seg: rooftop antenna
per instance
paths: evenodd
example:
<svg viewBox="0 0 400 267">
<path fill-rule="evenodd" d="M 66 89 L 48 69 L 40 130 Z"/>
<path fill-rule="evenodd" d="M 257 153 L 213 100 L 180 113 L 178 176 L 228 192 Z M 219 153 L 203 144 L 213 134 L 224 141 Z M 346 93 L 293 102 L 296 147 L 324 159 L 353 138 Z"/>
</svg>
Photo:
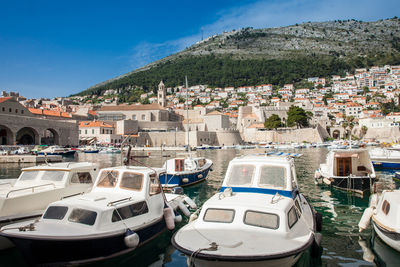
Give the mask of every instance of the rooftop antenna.
<svg viewBox="0 0 400 267">
<path fill-rule="evenodd" d="M 189 132 L 189 118 L 188 101 L 188 82 L 187 77 L 185 74 L 185 78 L 186 94 L 186 109 L 187 125 L 187 138 L 188 152 L 190 155 L 190 149 Z"/>
</svg>

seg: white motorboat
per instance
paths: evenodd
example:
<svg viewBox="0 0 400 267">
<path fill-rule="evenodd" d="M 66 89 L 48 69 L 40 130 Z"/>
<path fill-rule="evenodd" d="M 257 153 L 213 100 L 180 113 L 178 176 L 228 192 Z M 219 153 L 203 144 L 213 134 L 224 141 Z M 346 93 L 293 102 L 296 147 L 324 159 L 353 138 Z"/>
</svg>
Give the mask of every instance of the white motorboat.
<svg viewBox="0 0 400 267">
<path fill-rule="evenodd" d="M 22 172 L 16 181 L 9 180 L 9 182 L 0 184 L 0 226 L 41 216 L 49 203 L 71 196 L 84 193 L 89 191 L 98 172 L 98 165 L 94 163 L 82 162 L 78 163 L 57 163 L 26 168 L 22 169 Z M 3 238 L 0 238 L 0 249 L 4 249 L 10 246 L 9 242 Z"/>
<path fill-rule="evenodd" d="M 166 172 L 160 175 L 160 180 L 163 187 L 187 186 L 204 181 L 212 167 L 213 163 L 210 159 L 207 159 L 203 157 L 195 157 L 189 156 L 187 157 L 182 157 L 170 159 L 165 162 L 163 166 Z"/>
<path fill-rule="evenodd" d="M 188 266 L 293 266 L 301 256 L 303 252 L 312 246 L 317 247 L 321 236 L 315 232 L 321 228 L 321 215 L 317 215 L 304 196 L 299 193 L 293 157 L 259 154 L 245 156 L 233 159 L 230 163 L 220 191 L 204 203 L 203 207 L 191 216 L 189 223 L 175 233 L 172 239 L 172 245 L 187 256 Z"/>
<path fill-rule="evenodd" d="M 329 151 L 325 163 L 320 164 L 320 168 L 316 170 L 315 175 L 316 183 L 320 184 L 324 183 L 340 189 L 357 193 L 362 195 L 366 191 L 370 190 L 376 177 L 374 168 L 370 159 L 368 151 L 364 149 L 338 149 Z"/>
<path fill-rule="evenodd" d="M 369 151 L 371 159 L 375 168 L 384 169 L 400 169 L 400 151 L 391 149 L 383 148 L 374 148 Z"/>
<path fill-rule="evenodd" d="M 370 201 L 369 206 L 364 212 L 362 217 L 359 223 L 360 232 L 366 229 L 369 222 L 371 218 L 372 220 L 373 228 L 379 237 L 388 245 L 396 250 L 400 252 L 400 223 L 399 219 L 400 213 L 400 190 L 385 190 L 380 194 L 375 194 L 370 197 Z"/>
<path fill-rule="evenodd" d="M 9 225 L 1 229 L 1 235 L 10 239 L 23 254 L 27 260 L 29 264 L 47 264 L 70 265 L 81 263 L 86 263 L 109 258 L 129 252 L 155 238 L 165 230 L 174 228 L 174 221 L 183 217 L 174 214 L 173 207 L 179 207 L 185 213 L 189 212 L 185 202 L 189 204 L 193 202 L 183 195 L 174 194 L 164 195 L 159 180 L 159 174 L 165 170 L 159 168 L 137 167 L 124 166 L 101 169 L 91 193 L 64 199 L 50 204 L 40 220 Z"/>
<path fill-rule="evenodd" d="M 54 145 L 44 149 L 38 152 L 37 151 L 38 155 L 56 155 L 69 156 L 73 156 L 76 152 L 76 150 L 72 150 L 68 148 L 58 146 Z"/>
<path fill-rule="evenodd" d="M 110 146 L 105 148 L 99 149 L 101 150 L 97 153 L 106 154 L 116 154 L 121 153 L 121 149 L 113 147 L 114 146 Z"/>
</svg>

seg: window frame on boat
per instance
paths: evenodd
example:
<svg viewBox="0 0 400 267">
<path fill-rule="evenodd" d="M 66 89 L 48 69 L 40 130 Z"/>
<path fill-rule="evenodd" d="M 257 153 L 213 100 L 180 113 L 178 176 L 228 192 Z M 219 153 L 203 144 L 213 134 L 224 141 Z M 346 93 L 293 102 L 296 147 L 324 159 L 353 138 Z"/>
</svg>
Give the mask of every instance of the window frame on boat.
<svg viewBox="0 0 400 267">
<path fill-rule="evenodd" d="M 276 165 L 264 164 L 259 166 L 259 178 L 257 182 L 258 183 L 258 187 L 263 188 L 273 188 L 277 189 L 284 190 L 288 188 L 287 177 L 287 167 L 282 165 Z M 273 184 L 264 184 L 260 183 L 263 176 L 262 177 L 262 172 L 265 167 L 270 167 L 279 168 L 283 169 L 284 176 L 283 179 L 284 183 L 283 186 L 276 186 Z"/>
<path fill-rule="evenodd" d="M 74 172 L 71 177 L 70 179 L 70 183 L 73 184 L 92 184 L 93 182 L 93 178 L 90 172 L 91 171 L 81 171 L 79 172 Z M 77 179 L 77 181 L 74 181 L 74 179 Z"/>
<path fill-rule="evenodd" d="M 299 196 L 297 196 L 295 200 L 296 211 L 298 214 L 298 218 L 300 218 L 302 214 L 302 209 L 300 203 Z"/>
<path fill-rule="evenodd" d="M 126 171 L 122 173 L 121 178 L 119 183 L 119 187 L 122 189 L 133 191 L 140 191 L 143 189 L 144 179 L 144 175 L 145 174 L 136 172 L 130 171 Z M 126 175 L 133 175 L 131 174 L 136 175 L 132 178 L 141 177 L 140 188 L 135 188 L 131 187 L 123 186 L 124 181 L 127 179 Z"/>
<path fill-rule="evenodd" d="M 253 186 L 255 174 L 257 170 L 257 165 L 255 164 L 251 164 L 247 163 L 243 164 L 244 163 L 239 163 L 237 164 L 233 164 L 229 169 L 229 178 L 226 183 L 227 186 Z M 242 167 L 245 166 L 249 166 L 253 167 L 253 169 L 250 182 L 249 183 L 241 184 L 233 184 L 231 183 L 232 175 L 234 171 L 236 167 Z"/>
<path fill-rule="evenodd" d="M 20 181 L 32 181 L 36 179 L 40 173 L 42 171 L 38 170 L 23 170 L 19 178 L 17 179 Z M 30 176 L 30 174 L 31 174 L 33 173 L 36 175 Z M 27 175 L 28 173 L 28 177 L 27 178 L 23 176 Z"/>
<path fill-rule="evenodd" d="M 43 215 L 43 219 L 56 220 L 63 220 L 69 209 L 68 206 L 49 206 L 46 210 L 44 214 Z M 48 214 L 55 211 L 58 210 L 57 212 L 61 211 L 63 212 L 62 217 L 59 213 L 58 216 L 54 217 L 54 213 L 50 214 Z"/>
<path fill-rule="evenodd" d="M 68 172 L 69 174 L 69 171 L 65 170 L 43 170 L 43 172 L 40 180 L 44 181 L 53 182 L 61 182 L 65 180 L 65 177 Z M 47 177 L 46 172 L 47 174 L 51 173 L 52 174 L 63 173 L 63 175 L 59 177 L 57 175 L 57 180 L 45 178 Z M 56 176 L 51 176 L 54 177 Z"/>
<path fill-rule="evenodd" d="M 232 223 L 234 220 L 236 213 L 237 212 L 233 209 L 217 208 L 207 208 L 205 212 L 204 211 L 203 221 L 206 222 L 223 223 Z M 214 210 L 225 211 L 229 211 L 233 212 L 230 221 L 226 221 L 210 220 L 206 220 L 206 217 L 209 210 Z"/>
<path fill-rule="evenodd" d="M 246 210 L 243 217 L 243 223 L 246 225 L 258 227 L 262 228 L 275 230 L 279 229 L 280 225 L 280 217 L 279 215 L 274 213 L 264 212 L 253 210 Z M 247 215 L 249 212 L 261 214 L 266 215 L 272 215 L 276 217 L 277 219 L 276 226 L 274 227 L 269 227 L 258 224 L 252 224 L 248 222 L 246 222 Z"/>
<path fill-rule="evenodd" d="M 149 213 L 149 209 L 146 201 L 138 201 L 140 202 L 133 203 L 120 207 L 114 209 L 112 214 L 111 217 L 111 222 L 113 223 L 129 219 L 135 217 L 143 215 Z M 141 204 L 142 204 L 142 208 L 145 207 L 144 210 L 136 213 L 134 213 L 135 211 L 133 206 L 137 205 Z M 122 209 L 126 209 L 124 208 L 128 208 L 131 213 L 128 216 L 124 215 L 124 213 Z"/>
<path fill-rule="evenodd" d="M 98 213 L 96 211 L 80 208 L 73 208 L 68 217 L 68 221 L 73 223 L 77 223 L 89 226 L 93 226 L 95 223 L 96 222 Z M 81 217 L 79 219 L 79 216 L 77 221 L 73 220 L 70 218 L 74 215 L 76 216 L 78 215 L 74 214 L 78 212 L 83 212 L 87 214 L 85 215 L 92 215 L 92 218 L 89 218 L 89 222 L 84 219 L 88 219 L 88 217 L 85 218 Z M 93 215 L 94 213 L 94 217 L 93 219 Z"/>
<path fill-rule="evenodd" d="M 297 213 L 296 210 L 295 206 L 293 205 L 289 210 L 287 213 L 287 220 L 289 228 L 290 229 L 298 222 L 299 218 Z M 292 223 L 292 225 L 290 221 L 290 217 L 289 215 L 292 211 L 292 209 L 296 218 Z"/>
<path fill-rule="evenodd" d="M 161 193 L 161 191 L 162 191 L 159 177 L 154 173 L 153 173 L 149 175 L 149 188 L 148 193 L 149 191 L 149 196 L 153 196 Z"/>
<path fill-rule="evenodd" d="M 103 170 L 99 173 L 98 178 L 98 180 L 96 184 L 96 187 L 103 188 L 114 188 L 116 185 L 118 181 L 118 178 L 120 174 L 118 170 Z M 103 184 L 103 180 L 108 177 L 106 177 L 102 178 L 102 174 L 104 173 L 114 175 L 111 173 L 116 173 L 116 175 L 111 177 L 115 178 L 114 179 L 112 182 L 109 178 L 109 181 L 105 181 Z"/>
</svg>

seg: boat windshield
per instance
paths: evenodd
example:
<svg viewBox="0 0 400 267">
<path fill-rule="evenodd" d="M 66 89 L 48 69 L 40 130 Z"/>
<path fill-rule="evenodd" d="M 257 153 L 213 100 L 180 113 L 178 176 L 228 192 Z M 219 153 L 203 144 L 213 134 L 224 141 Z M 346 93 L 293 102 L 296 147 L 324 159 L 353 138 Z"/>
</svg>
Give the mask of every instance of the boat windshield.
<svg viewBox="0 0 400 267">
<path fill-rule="evenodd" d="M 50 206 L 48 208 L 43 216 L 44 219 L 49 219 L 62 220 L 67 212 L 68 211 L 68 207 L 62 206 Z"/>
<path fill-rule="evenodd" d="M 285 167 L 277 166 L 271 166 L 265 165 L 261 167 L 259 183 L 259 187 L 270 188 L 285 189 L 287 186 L 286 169 Z"/>
<path fill-rule="evenodd" d="M 255 165 L 246 164 L 240 165 L 233 165 L 230 170 L 229 176 L 227 183 L 228 186 L 243 186 L 245 185 L 250 186 L 252 182 L 253 174 L 255 169 Z"/>
<path fill-rule="evenodd" d="M 143 181 L 143 174 L 131 172 L 124 172 L 121 179 L 120 188 L 131 190 L 139 191 L 142 189 Z"/>
<path fill-rule="evenodd" d="M 119 173 L 118 171 L 110 170 L 103 170 L 100 174 L 99 180 L 97 184 L 97 187 L 104 187 L 111 188 L 116 186 L 117 180 Z"/>
<path fill-rule="evenodd" d="M 44 170 L 46 171 L 41 170 L 41 171 L 23 171 L 19 178 L 19 181 L 30 181 L 34 180 L 39 177 L 41 177 L 38 179 L 45 181 L 59 182 L 63 180 L 67 171 L 51 170 Z"/>
</svg>

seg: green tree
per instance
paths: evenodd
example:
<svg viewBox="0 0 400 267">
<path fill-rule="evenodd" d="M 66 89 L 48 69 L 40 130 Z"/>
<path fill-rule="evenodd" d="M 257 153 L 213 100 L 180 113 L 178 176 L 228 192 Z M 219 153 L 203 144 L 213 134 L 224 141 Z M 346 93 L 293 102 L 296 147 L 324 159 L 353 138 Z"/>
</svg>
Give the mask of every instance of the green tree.
<svg viewBox="0 0 400 267">
<path fill-rule="evenodd" d="M 295 126 L 296 124 L 297 128 L 306 127 L 309 125 L 308 121 L 310 118 L 310 114 L 303 109 L 299 107 L 295 106 L 291 106 L 288 111 L 287 114 L 288 115 L 287 122 L 289 127 Z"/>
<path fill-rule="evenodd" d="M 282 126 L 281 118 L 276 114 L 273 114 L 265 120 L 264 127 L 268 129 L 274 129 L 276 130 L 277 128 Z"/>
</svg>

